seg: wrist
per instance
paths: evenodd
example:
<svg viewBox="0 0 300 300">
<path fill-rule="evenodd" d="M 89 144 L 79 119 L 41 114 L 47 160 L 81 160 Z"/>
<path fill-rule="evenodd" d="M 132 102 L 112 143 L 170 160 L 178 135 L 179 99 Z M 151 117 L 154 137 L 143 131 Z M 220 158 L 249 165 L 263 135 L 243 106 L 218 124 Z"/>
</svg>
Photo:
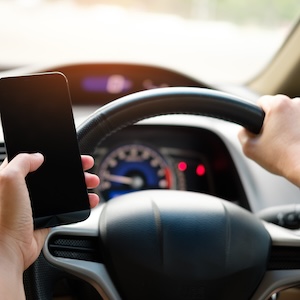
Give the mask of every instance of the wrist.
<svg viewBox="0 0 300 300">
<path fill-rule="evenodd" d="M 283 176 L 288 180 L 297 186 L 300 187 L 300 160 L 298 164 L 297 160 L 292 160 L 291 162 L 287 161 L 286 162 L 285 166 L 283 168 Z"/>
<path fill-rule="evenodd" d="M 8 255 L 2 255 L 1 251 L 0 266 L 0 281 L 1 299 L 25 299 L 25 295 L 23 281 L 23 265 L 19 264 L 19 259 L 17 258 L 13 261 L 6 256 Z"/>
</svg>

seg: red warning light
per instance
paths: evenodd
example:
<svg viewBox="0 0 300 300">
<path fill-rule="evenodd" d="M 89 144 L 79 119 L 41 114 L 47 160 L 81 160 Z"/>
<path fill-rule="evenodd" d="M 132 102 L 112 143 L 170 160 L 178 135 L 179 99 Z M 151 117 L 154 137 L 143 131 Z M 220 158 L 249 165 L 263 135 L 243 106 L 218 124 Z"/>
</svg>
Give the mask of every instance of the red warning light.
<svg viewBox="0 0 300 300">
<path fill-rule="evenodd" d="M 177 166 L 178 166 L 178 170 L 184 172 L 182 171 L 186 171 L 187 167 L 187 163 L 185 162 L 179 162 Z"/>
<path fill-rule="evenodd" d="M 203 164 L 199 164 L 196 169 L 196 173 L 198 176 L 202 176 L 205 175 L 206 171 L 206 169 L 204 165 Z"/>
</svg>

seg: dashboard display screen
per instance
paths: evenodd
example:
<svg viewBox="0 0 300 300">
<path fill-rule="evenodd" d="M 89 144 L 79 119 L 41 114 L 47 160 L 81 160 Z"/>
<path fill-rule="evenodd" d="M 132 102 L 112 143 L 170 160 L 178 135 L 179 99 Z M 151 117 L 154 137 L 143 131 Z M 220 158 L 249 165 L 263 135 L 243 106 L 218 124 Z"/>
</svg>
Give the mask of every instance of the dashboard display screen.
<svg viewBox="0 0 300 300">
<path fill-rule="evenodd" d="M 108 76 L 102 75 L 104 76 L 88 76 L 82 79 L 82 87 L 85 91 L 90 92 L 95 92 L 113 94 L 128 93 L 132 87 L 132 81 L 124 76 L 122 75 L 115 74 Z"/>
<path fill-rule="evenodd" d="M 58 71 L 64 73 L 68 79 L 72 101 L 73 104 L 86 105 L 84 104 L 97 105 L 102 105 L 121 97 L 136 92 L 156 88 L 178 86 L 203 87 L 208 87 L 203 85 L 196 80 L 178 72 L 164 68 L 143 65 L 131 64 L 109 63 L 105 64 L 87 64 L 72 66 L 64 66 L 53 71 Z M 54 70 L 47 70 L 48 72 Z"/>
</svg>

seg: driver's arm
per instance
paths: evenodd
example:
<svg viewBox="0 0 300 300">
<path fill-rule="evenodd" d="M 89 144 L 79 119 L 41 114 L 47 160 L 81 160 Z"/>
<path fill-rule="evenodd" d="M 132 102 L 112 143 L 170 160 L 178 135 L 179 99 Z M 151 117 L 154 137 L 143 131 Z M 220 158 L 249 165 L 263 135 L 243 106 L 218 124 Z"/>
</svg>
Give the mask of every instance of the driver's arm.
<svg viewBox="0 0 300 300">
<path fill-rule="evenodd" d="M 27 173 L 36 171 L 42 164 L 44 159 L 42 155 L 38 153 L 36 154 L 19 154 L 8 163 L 6 159 L 0 167 L 0 291 L 1 299 L 25 299 L 25 295 L 23 285 L 23 273 L 38 257 L 43 245 L 49 229 L 33 230 L 33 224 L 32 213 L 29 196 L 25 180 Z M 85 179 L 88 188 L 96 187 L 99 183 L 99 178 L 95 175 L 86 173 Z M 93 166 L 93 158 L 88 156 L 83 156 L 82 161 L 83 167 L 85 171 Z M 90 203 L 92 207 L 96 206 L 99 201 L 98 195 L 93 194 L 89 194 Z"/>
<path fill-rule="evenodd" d="M 239 133 L 239 139 L 242 145 L 245 155 L 252 159 L 269 171 L 275 174 L 283 176 L 295 184 L 300 187 L 300 98 L 291 99 L 284 95 L 277 95 L 275 96 L 263 96 L 258 101 L 258 105 L 264 110 L 266 115 L 261 133 L 257 135 L 252 134 L 243 128 Z"/>
</svg>

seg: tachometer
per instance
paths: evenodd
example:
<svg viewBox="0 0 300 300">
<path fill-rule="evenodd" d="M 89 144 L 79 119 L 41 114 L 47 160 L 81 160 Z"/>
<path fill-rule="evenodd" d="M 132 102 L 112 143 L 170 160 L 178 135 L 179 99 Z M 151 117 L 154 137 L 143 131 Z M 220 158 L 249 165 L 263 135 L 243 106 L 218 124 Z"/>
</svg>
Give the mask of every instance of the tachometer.
<svg viewBox="0 0 300 300">
<path fill-rule="evenodd" d="M 101 179 L 100 190 L 101 195 L 106 201 L 117 196 L 131 192 L 148 189 L 176 189 L 176 177 L 172 168 L 164 157 L 156 151 L 147 146 L 138 144 L 130 144 L 121 146 L 112 151 L 103 159 L 99 169 L 99 175 Z"/>
</svg>

